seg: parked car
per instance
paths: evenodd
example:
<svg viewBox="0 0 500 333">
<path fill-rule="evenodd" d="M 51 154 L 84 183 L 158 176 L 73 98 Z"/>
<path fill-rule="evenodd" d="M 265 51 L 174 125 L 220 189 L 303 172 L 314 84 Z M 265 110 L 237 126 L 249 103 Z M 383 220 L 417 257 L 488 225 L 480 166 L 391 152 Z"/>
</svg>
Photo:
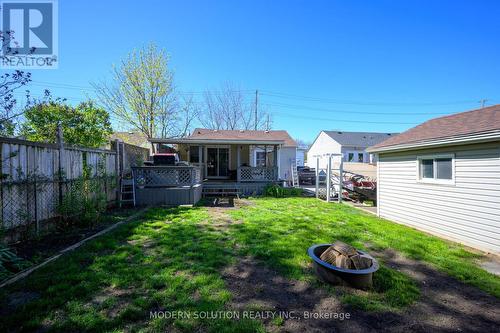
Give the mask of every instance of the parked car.
<svg viewBox="0 0 500 333">
<path fill-rule="evenodd" d="M 152 155 L 152 161 L 146 161 L 145 160 L 144 165 L 151 166 L 153 165 L 158 166 L 162 165 L 160 166 L 171 165 L 169 166 L 179 165 L 181 162 L 177 153 L 157 153 Z"/>
<path fill-rule="evenodd" d="M 300 185 L 301 184 L 308 184 L 315 185 L 316 181 L 316 172 L 315 168 L 311 168 L 306 166 L 298 166 L 297 169 L 298 177 Z M 326 181 L 326 174 L 322 171 L 320 171 L 319 177 L 320 183 Z"/>
</svg>

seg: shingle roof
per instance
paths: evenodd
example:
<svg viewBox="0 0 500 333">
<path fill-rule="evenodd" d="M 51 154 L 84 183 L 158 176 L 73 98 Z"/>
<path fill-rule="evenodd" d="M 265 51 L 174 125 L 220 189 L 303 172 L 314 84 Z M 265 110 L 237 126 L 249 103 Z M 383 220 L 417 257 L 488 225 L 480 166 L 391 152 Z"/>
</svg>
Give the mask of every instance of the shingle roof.
<svg viewBox="0 0 500 333">
<path fill-rule="evenodd" d="M 284 141 L 284 146 L 292 147 L 296 147 L 296 143 L 288 133 L 286 130 L 272 130 L 268 131 L 258 130 L 216 130 L 200 128 L 196 128 L 188 138 L 189 139 L 202 139 L 225 140 L 251 140 L 256 141 L 263 140 L 261 141 L 270 140 Z"/>
<path fill-rule="evenodd" d="M 376 144 L 381 142 L 394 135 L 397 135 L 397 133 L 387 133 L 365 132 L 355 132 L 333 131 L 323 131 L 330 137 L 343 146 L 364 147 L 368 147 Z"/>
<path fill-rule="evenodd" d="M 451 138 L 458 136 L 464 136 L 494 131 L 500 131 L 500 104 L 493 106 L 484 108 L 431 119 L 396 136 L 390 138 L 370 148 L 371 150 L 404 144 L 416 143 L 430 141 L 437 139 Z"/>
</svg>

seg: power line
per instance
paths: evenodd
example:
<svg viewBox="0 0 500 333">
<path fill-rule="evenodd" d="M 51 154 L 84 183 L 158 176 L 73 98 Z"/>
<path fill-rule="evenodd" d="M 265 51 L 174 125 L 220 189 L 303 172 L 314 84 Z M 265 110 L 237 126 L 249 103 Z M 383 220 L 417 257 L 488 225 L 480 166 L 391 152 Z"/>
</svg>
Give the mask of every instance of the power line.
<svg viewBox="0 0 500 333">
<path fill-rule="evenodd" d="M 451 113 L 449 112 L 425 112 L 427 113 L 421 112 L 380 112 L 360 111 L 356 111 L 333 109 L 329 109 L 310 107 L 306 106 L 289 104 L 279 103 L 263 103 L 263 105 L 277 107 L 289 108 L 303 110 L 319 111 L 323 112 L 334 113 L 355 114 L 376 115 L 446 115 Z"/>
<path fill-rule="evenodd" d="M 381 124 L 407 125 L 415 125 L 418 123 L 412 122 L 393 122 L 377 121 L 355 120 L 351 120 L 332 118 L 322 118 L 306 116 L 284 114 L 280 112 L 273 112 L 273 114 L 277 114 L 278 116 L 290 118 L 301 119 L 309 120 L 324 121 L 336 122 L 355 123 Z"/>
<path fill-rule="evenodd" d="M 93 87 L 59 83 L 53 83 L 41 81 L 36 81 L 34 80 L 29 83 L 32 85 L 43 87 L 55 88 L 68 89 L 81 90 L 94 92 L 98 91 Z M 176 91 L 176 93 L 183 95 L 200 94 L 204 94 L 208 92 L 215 94 L 223 94 L 228 91 L 207 90 L 202 91 Z M 246 94 L 253 94 L 255 90 L 232 90 L 229 92 L 236 92 Z"/>
<path fill-rule="evenodd" d="M 469 100 L 445 102 L 400 102 L 396 101 L 382 102 L 369 102 L 337 99 L 318 97 L 308 96 L 265 90 L 260 90 L 258 95 L 286 99 L 292 99 L 313 102 L 317 102 L 337 104 L 368 106 L 399 106 L 403 107 L 420 106 L 435 106 L 458 105 L 478 103 L 474 100 Z M 80 90 L 96 92 L 96 88 L 89 86 L 77 85 L 73 84 L 49 82 L 33 80 L 29 84 L 42 87 L 48 87 L 66 89 Z M 177 91 L 178 94 L 192 95 L 201 94 L 205 94 L 207 91 L 214 94 L 222 94 L 226 91 L 208 90 L 202 91 Z M 242 90 L 233 90 L 231 91 L 250 95 L 255 93 L 255 90 L 244 89 Z M 481 100 L 482 104 L 488 100 Z"/>
<path fill-rule="evenodd" d="M 288 99 L 304 100 L 309 101 L 337 104 L 350 104 L 354 105 L 375 106 L 439 106 L 452 105 L 469 104 L 474 103 L 477 101 L 470 100 L 447 102 L 362 102 L 350 100 L 342 100 L 326 98 L 297 95 L 285 93 L 275 92 L 266 90 L 262 90 L 262 95 L 267 96 Z"/>
</svg>

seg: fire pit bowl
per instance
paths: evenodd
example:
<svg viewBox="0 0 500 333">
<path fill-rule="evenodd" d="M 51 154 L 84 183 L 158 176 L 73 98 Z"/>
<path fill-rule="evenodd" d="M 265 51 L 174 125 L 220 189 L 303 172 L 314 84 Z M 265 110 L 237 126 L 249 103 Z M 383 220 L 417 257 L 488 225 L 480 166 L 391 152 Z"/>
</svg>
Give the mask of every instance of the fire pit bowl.
<svg viewBox="0 0 500 333">
<path fill-rule="evenodd" d="M 357 270 L 355 269 L 347 269 L 338 267 L 330 264 L 320 259 L 321 254 L 333 244 L 320 244 L 311 246 L 308 250 L 308 254 L 313 260 L 314 270 L 319 277 L 326 282 L 337 285 L 345 285 L 360 289 L 369 289 L 372 285 L 372 274 L 380 268 L 375 258 L 370 256 L 363 251 L 357 250 L 358 254 L 366 255 L 372 259 L 372 264 L 370 268 Z"/>
</svg>

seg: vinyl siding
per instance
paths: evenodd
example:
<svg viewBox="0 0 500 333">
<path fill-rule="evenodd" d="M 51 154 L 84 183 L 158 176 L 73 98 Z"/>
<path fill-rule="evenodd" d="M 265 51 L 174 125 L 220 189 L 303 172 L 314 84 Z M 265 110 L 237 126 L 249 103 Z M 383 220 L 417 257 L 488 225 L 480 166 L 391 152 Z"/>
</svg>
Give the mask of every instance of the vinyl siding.
<svg viewBox="0 0 500 333">
<path fill-rule="evenodd" d="M 279 177 L 286 180 L 291 179 L 291 168 L 292 164 L 294 164 L 296 160 L 296 148 L 294 147 L 284 147 L 282 148 L 281 148 L 279 156 L 280 160 Z"/>
<path fill-rule="evenodd" d="M 341 154 L 341 145 L 334 140 L 324 132 L 321 132 L 316 139 L 309 149 L 307 153 L 307 164 L 309 167 L 316 168 L 317 159 L 316 155 L 333 154 Z M 321 170 L 327 168 L 328 158 L 326 157 L 321 157 L 319 160 L 319 166 Z M 336 157 L 332 162 L 337 164 L 340 162 L 340 158 Z"/>
<path fill-rule="evenodd" d="M 500 142 L 434 149 L 429 149 L 399 153 L 383 153 L 379 154 L 378 175 L 378 208 L 379 216 L 401 223 L 490 252 L 500 253 Z M 434 184 L 422 183 L 417 180 L 417 155 L 453 153 L 455 157 L 455 184 Z"/>
</svg>

